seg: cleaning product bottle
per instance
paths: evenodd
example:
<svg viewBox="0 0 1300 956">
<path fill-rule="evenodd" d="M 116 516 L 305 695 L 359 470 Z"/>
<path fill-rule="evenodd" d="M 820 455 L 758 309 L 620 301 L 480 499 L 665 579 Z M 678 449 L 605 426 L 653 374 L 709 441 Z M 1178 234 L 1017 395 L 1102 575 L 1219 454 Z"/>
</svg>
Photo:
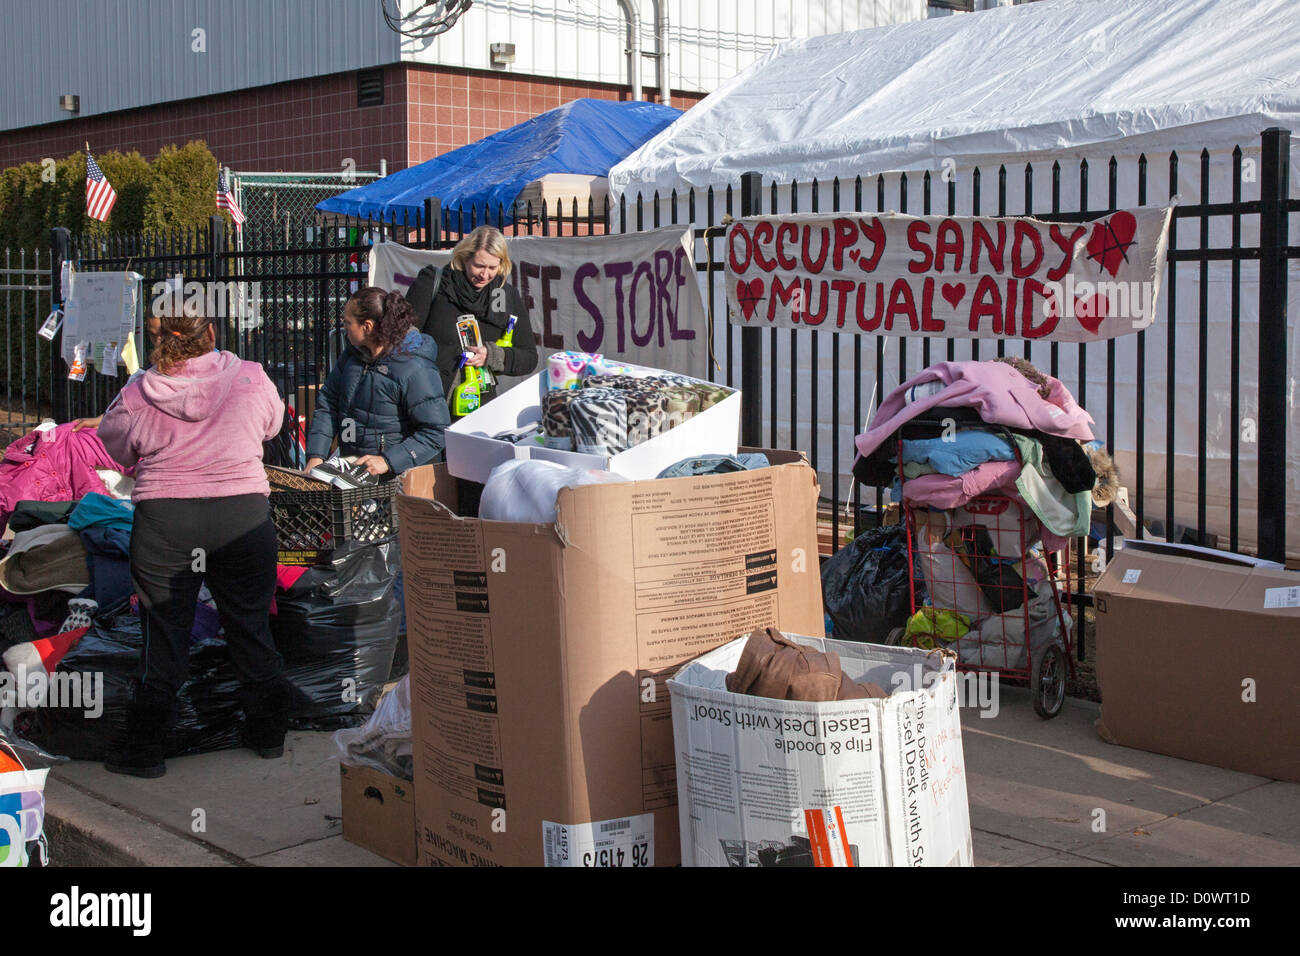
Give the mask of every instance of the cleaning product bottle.
<svg viewBox="0 0 1300 956">
<path fill-rule="evenodd" d="M 502 348 L 513 347 L 513 334 L 517 321 L 517 316 L 513 314 L 509 316 L 506 329 L 502 336 L 496 341 L 495 345 Z M 496 376 L 492 371 L 484 368 L 483 384 L 484 390 L 491 390 L 495 388 Z"/>
<path fill-rule="evenodd" d="M 452 391 L 452 411 L 455 416 L 462 417 L 478 409 L 481 405 L 482 389 L 482 370 L 478 367 L 467 365 L 471 353 L 463 351 L 457 371 L 462 375 L 462 380 Z"/>
<path fill-rule="evenodd" d="M 495 344 L 500 347 L 513 347 L 513 334 L 518 316 L 511 314 L 508 319 L 506 330 L 502 336 Z"/>
<path fill-rule="evenodd" d="M 469 349 L 480 346 L 481 341 L 477 321 L 473 315 L 461 315 L 457 322 L 457 332 L 463 349 L 457 372 L 463 380 L 453 389 L 450 402 L 452 414 L 458 417 L 463 417 L 478 409 L 481 405 L 484 388 L 484 369 L 468 364 L 471 354 Z"/>
</svg>

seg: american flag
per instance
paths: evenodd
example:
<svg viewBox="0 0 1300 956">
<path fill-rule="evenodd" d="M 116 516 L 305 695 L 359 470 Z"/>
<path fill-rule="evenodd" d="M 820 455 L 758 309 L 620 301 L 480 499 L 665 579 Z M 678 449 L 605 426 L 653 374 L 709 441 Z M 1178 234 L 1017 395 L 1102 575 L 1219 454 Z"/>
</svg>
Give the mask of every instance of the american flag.
<svg viewBox="0 0 1300 956">
<path fill-rule="evenodd" d="M 90 218 L 103 222 L 107 220 L 117 198 L 115 192 L 91 154 L 87 149 L 87 173 L 86 192 L 87 214 Z"/>
<path fill-rule="evenodd" d="M 221 209 L 226 209 L 230 214 L 237 230 L 242 229 L 245 217 L 230 191 L 225 171 L 223 168 L 219 174 L 219 178 L 216 199 L 216 208 Z"/>
</svg>

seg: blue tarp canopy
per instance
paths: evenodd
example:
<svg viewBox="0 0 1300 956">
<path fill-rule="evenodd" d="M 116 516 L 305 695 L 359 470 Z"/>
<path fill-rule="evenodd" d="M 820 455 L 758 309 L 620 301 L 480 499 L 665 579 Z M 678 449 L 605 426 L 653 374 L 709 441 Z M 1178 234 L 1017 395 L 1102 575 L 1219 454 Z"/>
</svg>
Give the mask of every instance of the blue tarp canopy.
<svg viewBox="0 0 1300 956">
<path fill-rule="evenodd" d="M 680 116 L 682 111 L 646 101 L 620 102 L 586 98 L 578 99 L 498 133 L 317 204 L 318 212 L 358 219 L 391 219 L 423 225 L 424 198 L 438 197 L 444 211 L 463 211 L 467 221 L 472 207 L 482 223 L 484 207 L 490 210 L 492 223 L 502 225 L 512 222 L 511 205 L 524 187 L 552 172 L 606 177 L 612 167 Z M 505 222 L 497 222 L 498 205 L 505 210 Z"/>
</svg>

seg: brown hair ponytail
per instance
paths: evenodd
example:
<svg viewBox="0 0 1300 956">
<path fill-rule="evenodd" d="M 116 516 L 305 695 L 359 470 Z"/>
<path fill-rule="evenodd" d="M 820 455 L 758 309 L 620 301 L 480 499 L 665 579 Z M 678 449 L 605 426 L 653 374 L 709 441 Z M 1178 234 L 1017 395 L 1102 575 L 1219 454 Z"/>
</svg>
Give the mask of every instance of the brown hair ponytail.
<svg viewBox="0 0 1300 956">
<path fill-rule="evenodd" d="M 178 371 L 188 359 L 198 357 L 208 353 L 211 347 L 204 335 L 211 324 L 207 317 L 200 315 L 169 316 L 160 318 L 160 335 L 150 357 L 151 364 L 162 374 L 171 375 Z"/>
</svg>

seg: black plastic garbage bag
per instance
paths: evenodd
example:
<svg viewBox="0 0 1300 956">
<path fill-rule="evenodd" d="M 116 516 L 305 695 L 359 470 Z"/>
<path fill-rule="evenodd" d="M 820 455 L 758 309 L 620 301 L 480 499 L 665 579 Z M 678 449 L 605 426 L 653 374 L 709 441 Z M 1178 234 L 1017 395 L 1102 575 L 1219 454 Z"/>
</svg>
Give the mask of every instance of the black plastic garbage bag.
<svg viewBox="0 0 1300 956">
<path fill-rule="evenodd" d="M 372 544 L 352 543 L 333 551 L 330 565 L 308 569 L 287 592 L 277 595 L 277 614 L 271 617 L 272 632 L 285 662 L 285 677 L 294 685 L 295 694 L 289 722 L 294 729 L 330 729 L 358 725 L 372 710 L 390 674 L 401 624 L 401 605 L 396 586 L 401 557 L 396 535 Z"/>
<path fill-rule="evenodd" d="M 912 609 L 908 578 L 908 550 L 905 527 L 900 524 L 873 529 L 858 536 L 825 563 L 822 569 L 822 587 L 825 607 L 833 625 L 833 637 L 838 640 L 884 644 L 892 628 L 905 626 Z M 918 606 L 926 596 L 924 580 L 918 567 L 914 565 L 912 571 Z"/>
<path fill-rule="evenodd" d="M 82 703 L 93 707 L 38 707 L 27 737 L 50 752 L 75 759 L 100 761 L 124 739 L 126 714 L 144 646 L 139 618 L 129 612 L 97 621 L 58 664 L 57 673 L 80 676 Z M 178 719 L 168 741 L 167 758 L 239 747 L 242 718 L 236 680 L 223 638 L 202 636 L 190 646 L 190 676 L 178 694 Z"/>
</svg>

